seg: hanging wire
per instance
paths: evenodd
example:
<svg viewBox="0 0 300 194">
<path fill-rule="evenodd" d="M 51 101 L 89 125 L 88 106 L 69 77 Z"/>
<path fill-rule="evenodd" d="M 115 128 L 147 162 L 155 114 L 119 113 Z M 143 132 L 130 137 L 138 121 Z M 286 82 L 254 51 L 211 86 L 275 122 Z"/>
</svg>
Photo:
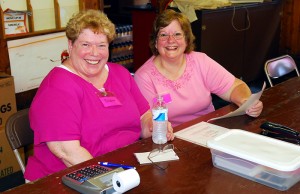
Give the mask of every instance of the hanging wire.
<svg viewBox="0 0 300 194">
<path fill-rule="evenodd" d="M 243 7 L 246 11 L 247 24 L 249 24 L 244 28 L 239 29 L 235 26 L 234 22 L 235 14 L 236 16 L 235 6 L 233 6 L 233 13 L 231 23 L 232 23 L 232 27 L 237 31 L 244 31 L 249 29 L 250 27 L 250 21 L 249 12 L 247 8 L 245 7 Z"/>
<path fill-rule="evenodd" d="M 244 28 L 238 29 L 235 25 L 234 23 L 234 19 L 236 14 L 236 9 L 235 11 L 236 7 L 234 5 L 233 7 L 233 13 L 231 21 L 232 25 L 233 28 L 237 31 L 244 31 L 250 29 L 251 24 L 250 21 L 249 12 L 247 8 L 248 7 L 242 7 L 246 10 L 247 26 Z M 168 7 L 171 3 L 174 0 L 170 0 L 166 5 L 164 9 L 164 10 L 168 8 Z"/>
</svg>

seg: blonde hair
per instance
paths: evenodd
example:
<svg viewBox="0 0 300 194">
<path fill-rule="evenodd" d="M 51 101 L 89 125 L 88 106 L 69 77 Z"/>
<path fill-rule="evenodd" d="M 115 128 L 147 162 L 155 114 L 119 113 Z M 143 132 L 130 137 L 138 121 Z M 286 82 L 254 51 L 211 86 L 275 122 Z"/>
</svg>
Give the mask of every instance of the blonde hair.
<svg viewBox="0 0 300 194">
<path fill-rule="evenodd" d="M 84 29 L 89 29 L 93 31 L 95 33 L 102 33 L 106 35 L 108 39 L 108 42 L 111 43 L 115 37 L 116 36 L 115 27 L 115 26 L 108 18 L 103 12 L 96 10 L 85 10 L 87 11 L 82 11 L 74 15 L 73 16 L 68 22 L 66 28 L 66 35 L 68 39 L 72 41 L 73 44 L 76 41 L 80 34 Z"/>
</svg>

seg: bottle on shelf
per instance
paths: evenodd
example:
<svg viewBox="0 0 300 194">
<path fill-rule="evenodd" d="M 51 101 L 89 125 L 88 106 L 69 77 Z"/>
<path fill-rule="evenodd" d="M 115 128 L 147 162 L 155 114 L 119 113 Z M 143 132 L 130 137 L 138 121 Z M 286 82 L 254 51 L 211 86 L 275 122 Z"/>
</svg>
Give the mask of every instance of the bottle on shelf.
<svg viewBox="0 0 300 194">
<path fill-rule="evenodd" d="M 168 110 L 166 106 L 166 104 L 162 96 L 158 96 L 156 101 L 154 102 L 152 110 L 153 120 L 153 126 L 152 139 L 155 144 L 164 144 L 167 142 L 167 138 L 166 136 L 167 132 L 168 114 Z"/>
</svg>

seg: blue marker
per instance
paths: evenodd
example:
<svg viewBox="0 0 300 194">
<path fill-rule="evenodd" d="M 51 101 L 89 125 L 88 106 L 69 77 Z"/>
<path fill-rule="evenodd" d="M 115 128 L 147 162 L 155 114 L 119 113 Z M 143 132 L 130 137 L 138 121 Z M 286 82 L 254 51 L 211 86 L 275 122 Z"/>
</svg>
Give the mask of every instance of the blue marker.
<svg viewBox="0 0 300 194">
<path fill-rule="evenodd" d="M 124 169 L 137 169 L 133 166 L 124 165 L 120 164 L 116 164 L 107 162 L 98 162 L 98 164 L 102 165 L 100 166 L 113 167 L 122 167 Z"/>
</svg>

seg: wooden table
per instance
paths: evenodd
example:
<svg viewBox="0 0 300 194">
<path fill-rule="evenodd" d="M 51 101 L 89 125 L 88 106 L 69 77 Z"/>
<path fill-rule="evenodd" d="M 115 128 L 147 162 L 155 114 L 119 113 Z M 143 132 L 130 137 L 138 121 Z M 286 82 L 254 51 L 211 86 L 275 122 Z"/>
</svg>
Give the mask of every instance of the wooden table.
<svg viewBox="0 0 300 194">
<path fill-rule="evenodd" d="M 77 165 L 31 183 L 23 185 L 7 191 L 3 193 L 18 193 L 22 194 L 29 193 L 36 193 L 40 194 L 45 193 L 57 194 L 70 193 L 78 193 L 64 185 L 61 181 L 61 177 L 67 173 L 91 164 L 95 164 L 99 161 L 107 161 L 117 163 L 122 163 L 136 166 L 139 174 L 141 178 L 141 182 L 139 186 L 127 192 L 131 194 L 140 193 L 153 193 L 157 194 L 162 193 L 186 193 L 190 194 L 201 193 L 210 193 L 214 194 L 225 193 L 251 194 L 256 193 L 262 194 L 269 193 L 282 193 L 277 190 L 235 175 L 219 169 L 215 168 L 212 163 L 210 149 L 176 138 L 172 143 L 181 150 L 178 154 L 181 160 L 169 162 L 169 167 L 165 170 L 161 170 L 153 165 L 140 165 L 133 154 L 136 152 L 144 152 L 152 150 L 155 146 L 152 142 L 151 137 L 112 152 Z M 260 117 L 255 119 L 245 115 L 241 116 L 218 120 L 214 121 L 213 124 L 229 128 L 234 128 L 246 130 L 256 133 L 260 132 L 259 126 L 267 120 L 285 125 L 300 131 L 300 78 L 294 78 L 266 90 L 263 94 L 261 98 L 264 104 L 264 109 Z M 210 118 L 223 115 L 237 108 L 235 105 L 229 105 L 214 112 L 178 126 L 173 130 L 178 131 L 201 121 L 206 121 Z M 284 193 L 300 193 L 300 183 L 298 183 Z"/>
</svg>

